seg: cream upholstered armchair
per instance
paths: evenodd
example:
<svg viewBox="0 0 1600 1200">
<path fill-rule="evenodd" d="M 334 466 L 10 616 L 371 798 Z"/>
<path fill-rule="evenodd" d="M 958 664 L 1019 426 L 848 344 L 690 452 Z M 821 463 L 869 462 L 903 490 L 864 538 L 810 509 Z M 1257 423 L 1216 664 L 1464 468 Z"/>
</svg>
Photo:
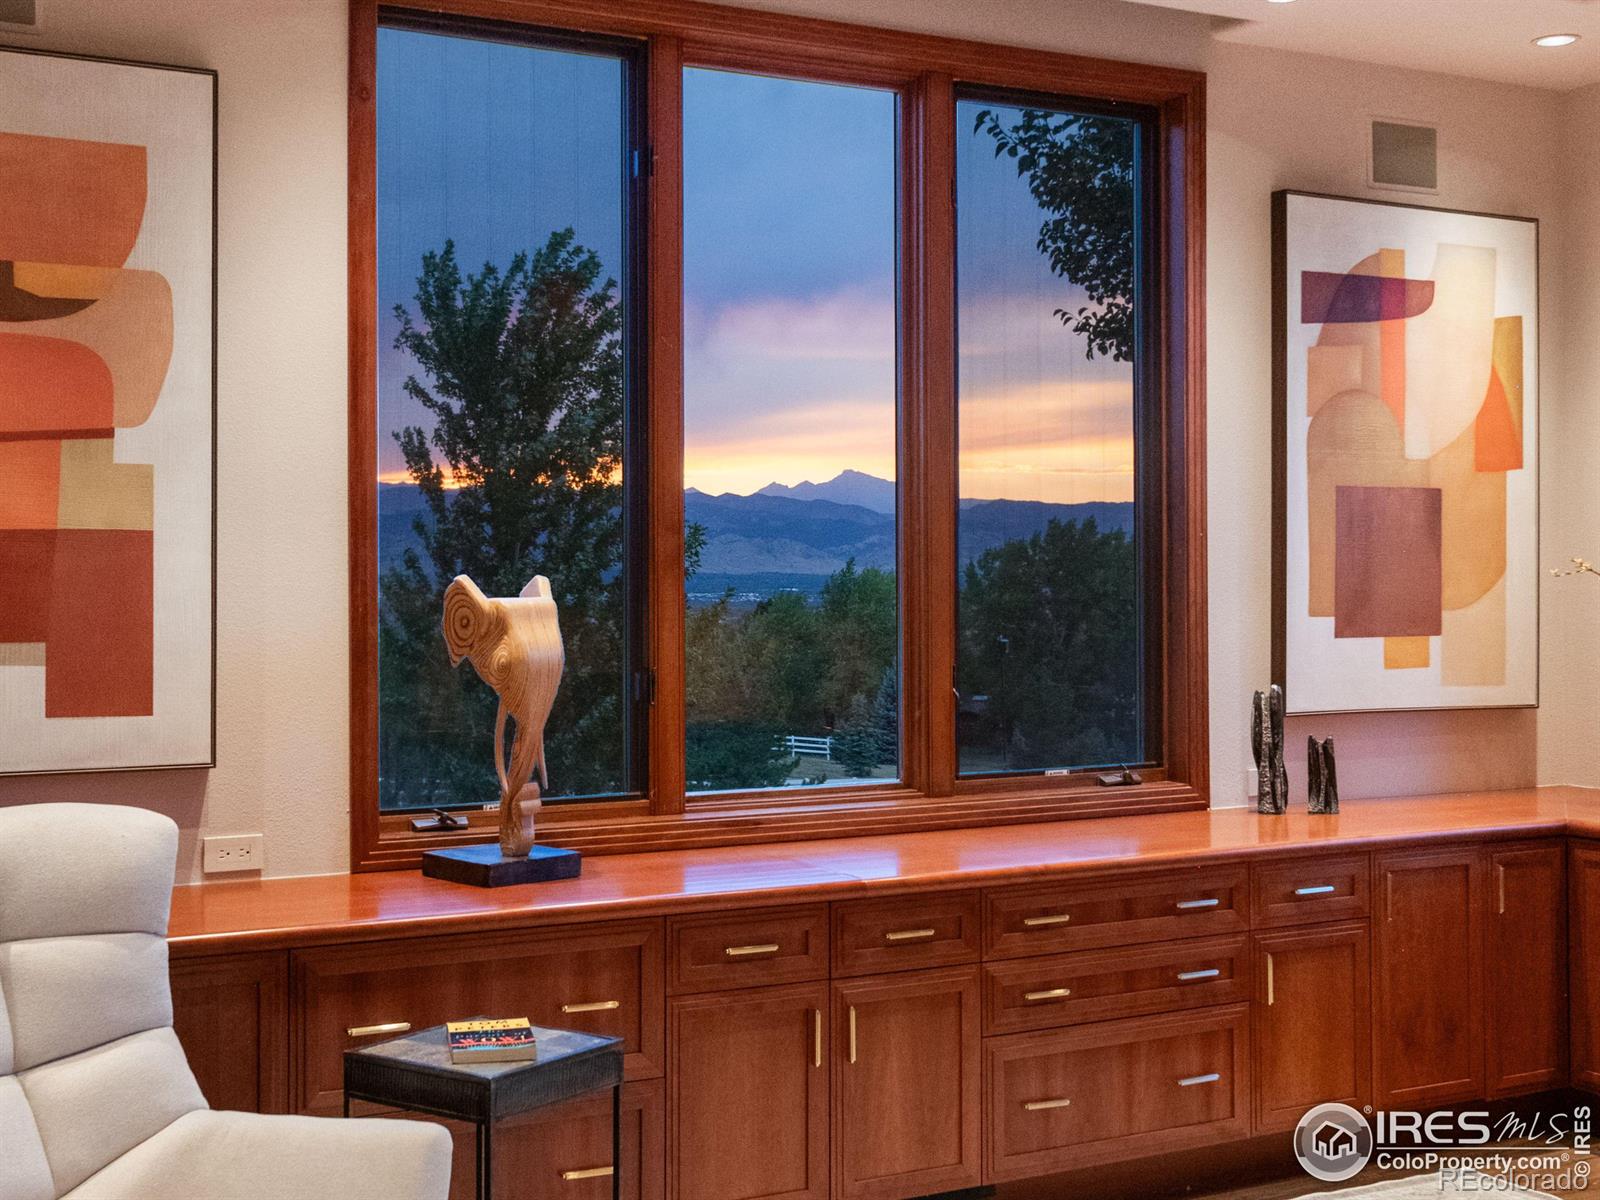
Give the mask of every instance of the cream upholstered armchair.
<svg viewBox="0 0 1600 1200">
<path fill-rule="evenodd" d="M 398 1120 L 348 1120 L 210 1111 L 173 1031 L 165 941 L 178 831 L 166 817 L 133 807 L 41 803 L 0 810 L 0 1200 L 443 1200 L 449 1188 L 450 1135 L 438 1125 Z"/>
</svg>

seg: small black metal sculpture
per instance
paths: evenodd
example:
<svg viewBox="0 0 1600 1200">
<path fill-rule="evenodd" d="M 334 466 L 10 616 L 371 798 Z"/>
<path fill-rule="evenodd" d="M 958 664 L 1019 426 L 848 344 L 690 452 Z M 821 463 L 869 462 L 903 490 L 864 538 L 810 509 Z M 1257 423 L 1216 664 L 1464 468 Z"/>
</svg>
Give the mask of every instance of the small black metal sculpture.
<svg viewBox="0 0 1600 1200">
<path fill-rule="evenodd" d="M 1285 706 L 1283 689 L 1274 683 L 1267 692 L 1255 691 L 1253 701 L 1252 730 L 1253 749 L 1258 773 L 1258 813 L 1285 813 L 1288 806 L 1288 781 L 1283 759 L 1283 729 Z"/>
<path fill-rule="evenodd" d="M 1333 738 L 1331 736 L 1320 742 L 1314 737 L 1308 737 L 1307 769 L 1308 787 L 1308 813 L 1332 814 L 1339 812 L 1339 807 Z"/>
</svg>

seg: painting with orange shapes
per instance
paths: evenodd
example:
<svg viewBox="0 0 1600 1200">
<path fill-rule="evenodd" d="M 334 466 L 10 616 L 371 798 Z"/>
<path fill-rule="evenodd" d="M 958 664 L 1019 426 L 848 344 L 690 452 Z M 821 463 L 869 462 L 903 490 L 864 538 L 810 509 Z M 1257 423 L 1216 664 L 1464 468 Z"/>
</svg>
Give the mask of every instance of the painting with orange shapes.
<svg viewBox="0 0 1600 1200">
<path fill-rule="evenodd" d="M 1534 220 L 1281 191 L 1274 196 L 1276 562 L 1274 664 L 1292 713 L 1532 706 L 1538 702 L 1538 226 Z"/>
<path fill-rule="evenodd" d="M 214 762 L 215 72 L 0 48 L 0 419 L 0 775 L 210 765 Z"/>
</svg>

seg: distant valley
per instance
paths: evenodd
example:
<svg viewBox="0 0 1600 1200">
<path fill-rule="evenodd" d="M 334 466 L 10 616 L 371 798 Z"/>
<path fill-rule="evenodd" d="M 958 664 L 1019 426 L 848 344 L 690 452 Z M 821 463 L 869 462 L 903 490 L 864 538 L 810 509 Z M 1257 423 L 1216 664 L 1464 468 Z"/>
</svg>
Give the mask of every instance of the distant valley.
<svg viewBox="0 0 1600 1200">
<path fill-rule="evenodd" d="M 895 487 L 892 481 L 848 470 L 826 483 L 771 484 L 751 495 L 710 495 L 692 488 L 685 491 L 686 521 L 704 526 L 707 535 L 699 572 L 688 584 L 692 602 L 708 602 L 731 590 L 745 601 L 787 590 L 815 595 L 825 579 L 853 558 L 858 567 L 895 568 Z M 1092 518 L 1102 530 L 1121 530 L 1132 535 L 1133 504 L 1112 502 L 1057 504 L 1025 501 L 966 499 L 960 502 L 958 553 L 963 565 L 992 547 L 1042 531 L 1051 520 L 1080 521 Z M 411 522 L 426 511 L 417 487 L 409 484 L 379 484 L 379 523 L 381 566 L 397 562 L 407 547 L 420 547 Z"/>
</svg>

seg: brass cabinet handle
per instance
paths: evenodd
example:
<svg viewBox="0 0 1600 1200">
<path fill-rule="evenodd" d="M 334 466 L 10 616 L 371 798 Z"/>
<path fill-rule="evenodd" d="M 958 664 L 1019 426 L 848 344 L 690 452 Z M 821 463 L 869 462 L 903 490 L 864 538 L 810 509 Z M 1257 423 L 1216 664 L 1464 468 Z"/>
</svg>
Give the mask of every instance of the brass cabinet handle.
<svg viewBox="0 0 1600 1200">
<path fill-rule="evenodd" d="M 780 944 L 773 943 L 726 947 L 724 952 L 727 957 L 736 958 L 770 954 L 778 952 L 781 948 Z"/>
<path fill-rule="evenodd" d="M 1217 1082 L 1221 1078 L 1220 1073 L 1213 1072 L 1181 1079 L 1177 1081 L 1179 1087 L 1189 1087 Z"/>
<path fill-rule="evenodd" d="M 814 1043 L 813 1066 L 819 1069 L 822 1065 L 823 1045 L 823 1015 L 821 1009 L 814 1009 Z"/>
<path fill-rule="evenodd" d="M 1024 918 L 1023 925 L 1030 928 L 1044 927 L 1069 923 L 1071 919 L 1071 913 L 1062 913 Z"/>
<path fill-rule="evenodd" d="M 1301 887 L 1294 889 L 1294 896 L 1309 896 L 1330 894 L 1336 890 L 1333 884 L 1321 884 Z"/>
<path fill-rule="evenodd" d="M 1219 967 L 1178 972 L 1176 978 L 1180 981 L 1185 982 L 1218 977 L 1220 973 Z"/>
<path fill-rule="evenodd" d="M 887 932 L 884 936 L 886 941 L 893 942 L 901 942 L 934 937 L 937 931 L 933 928 L 920 928 Z"/>
<path fill-rule="evenodd" d="M 1271 1007 L 1275 1001 L 1274 978 L 1274 959 L 1273 954 L 1269 952 L 1266 956 L 1266 1004 Z"/>
<path fill-rule="evenodd" d="M 1072 1102 L 1070 1098 L 1057 1098 L 1023 1103 L 1022 1107 L 1029 1112 L 1034 1112 L 1064 1108 L 1070 1106 Z"/>
<path fill-rule="evenodd" d="M 1024 1000 L 1031 1002 L 1060 999 L 1071 996 L 1071 989 L 1066 987 L 1060 987 L 1052 989 L 1024 993 Z"/>
<path fill-rule="evenodd" d="M 1497 915 L 1504 915 L 1506 911 L 1506 870 L 1503 862 L 1497 865 Z"/>
<path fill-rule="evenodd" d="M 1216 897 L 1209 898 L 1176 901 L 1177 910 L 1192 910 L 1216 907 L 1220 904 L 1220 899 Z"/>
<path fill-rule="evenodd" d="M 607 1000 L 594 1002 L 563 1004 L 560 1010 L 565 1014 L 573 1014 L 616 1010 L 621 1007 L 621 1002 L 617 1000 Z"/>
<path fill-rule="evenodd" d="M 562 1181 L 576 1181 L 596 1178 L 609 1177 L 614 1174 L 614 1168 L 609 1166 L 563 1171 L 561 1175 Z"/>
<path fill-rule="evenodd" d="M 347 1032 L 348 1037 L 363 1037 L 408 1032 L 412 1027 L 409 1022 L 390 1022 L 364 1026 L 348 1027 Z"/>
<path fill-rule="evenodd" d="M 848 1062 L 853 1065 L 857 1062 L 858 1052 L 857 1021 L 857 1009 L 852 1005 L 848 1011 L 848 1034 L 849 1038 L 848 1055 Z"/>
</svg>

